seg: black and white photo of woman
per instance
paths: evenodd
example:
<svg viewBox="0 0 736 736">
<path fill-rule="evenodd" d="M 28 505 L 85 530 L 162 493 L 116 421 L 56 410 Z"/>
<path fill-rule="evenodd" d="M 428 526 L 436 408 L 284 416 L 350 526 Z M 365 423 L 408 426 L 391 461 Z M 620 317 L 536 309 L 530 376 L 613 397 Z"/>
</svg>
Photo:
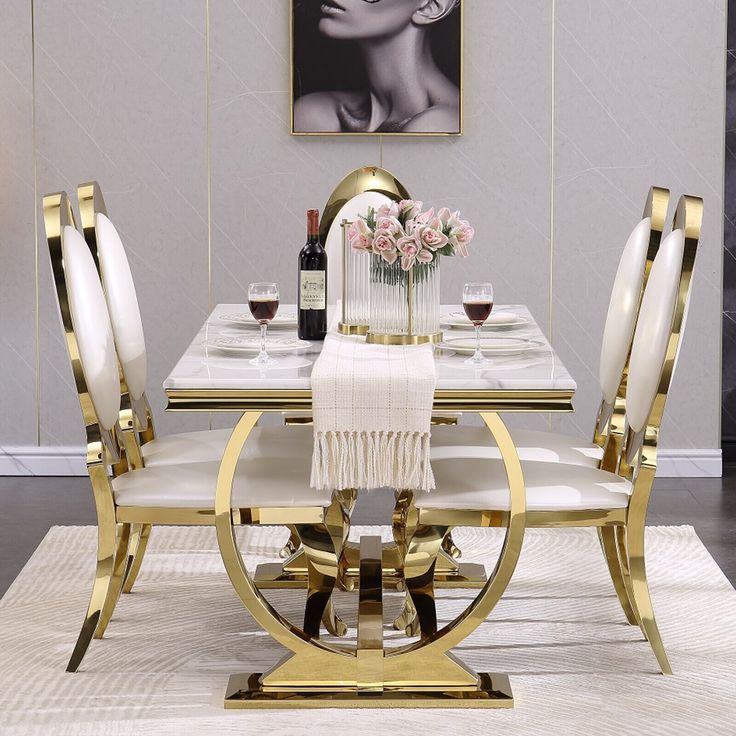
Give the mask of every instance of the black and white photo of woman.
<svg viewBox="0 0 736 736">
<path fill-rule="evenodd" d="M 294 86 L 293 133 L 456 133 L 460 132 L 461 21 L 459 0 L 293 0 Z"/>
</svg>

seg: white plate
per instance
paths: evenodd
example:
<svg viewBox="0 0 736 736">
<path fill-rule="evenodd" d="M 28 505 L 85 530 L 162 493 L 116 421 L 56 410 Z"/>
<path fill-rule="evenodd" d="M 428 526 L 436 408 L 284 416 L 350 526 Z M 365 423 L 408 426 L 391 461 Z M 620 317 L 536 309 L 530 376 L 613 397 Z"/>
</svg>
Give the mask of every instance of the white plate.
<svg viewBox="0 0 736 736">
<path fill-rule="evenodd" d="M 260 337 L 255 335 L 251 336 L 221 336 L 208 339 L 204 342 L 205 349 L 212 349 L 231 354 L 257 354 L 260 350 Z M 309 349 L 312 343 L 292 337 L 281 337 L 268 335 L 266 342 L 266 349 L 269 354 L 281 354 L 299 352 Z"/>
<path fill-rule="evenodd" d="M 491 314 L 484 324 L 482 329 L 504 328 L 519 327 L 528 325 L 532 322 L 528 317 L 514 312 L 506 311 L 499 311 Z M 440 322 L 442 326 L 453 328 L 470 329 L 474 329 L 473 325 L 464 312 L 457 311 L 442 316 Z"/>
<path fill-rule="evenodd" d="M 526 338 L 481 336 L 481 350 L 484 355 L 495 356 L 514 355 L 546 347 L 543 341 Z M 474 354 L 476 346 L 476 339 L 468 337 L 445 339 L 439 346 L 462 354 Z"/>
<path fill-rule="evenodd" d="M 297 317 L 294 311 L 285 310 L 277 313 L 273 320 L 269 324 L 269 329 L 289 328 L 293 328 L 297 326 Z M 251 327 L 258 328 L 259 324 L 248 311 L 239 313 L 231 313 L 220 315 L 219 319 L 222 321 Z"/>
</svg>

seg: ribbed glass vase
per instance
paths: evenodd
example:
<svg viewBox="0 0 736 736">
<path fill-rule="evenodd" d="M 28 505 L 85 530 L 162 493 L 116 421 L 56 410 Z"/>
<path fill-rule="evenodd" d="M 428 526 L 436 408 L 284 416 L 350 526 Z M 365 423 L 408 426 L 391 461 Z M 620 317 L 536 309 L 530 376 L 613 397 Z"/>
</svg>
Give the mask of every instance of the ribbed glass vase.
<svg viewBox="0 0 736 736">
<path fill-rule="evenodd" d="M 368 326 L 370 315 L 370 298 L 371 294 L 369 273 L 371 265 L 371 256 L 365 253 L 357 252 L 346 243 L 344 248 L 343 255 L 345 267 L 344 274 L 343 301 L 343 323 L 352 326 Z"/>
<path fill-rule="evenodd" d="M 389 264 L 378 256 L 371 256 L 370 277 L 370 312 L 369 331 L 375 335 L 409 335 L 430 337 L 440 332 L 439 320 L 440 314 L 440 271 L 438 258 L 428 264 L 415 264 L 411 279 L 408 272 L 402 269 L 398 260 L 393 264 Z M 410 281 L 413 283 L 413 293 L 410 305 L 409 294 Z M 411 305 L 413 318 L 410 322 L 410 307 Z"/>
</svg>

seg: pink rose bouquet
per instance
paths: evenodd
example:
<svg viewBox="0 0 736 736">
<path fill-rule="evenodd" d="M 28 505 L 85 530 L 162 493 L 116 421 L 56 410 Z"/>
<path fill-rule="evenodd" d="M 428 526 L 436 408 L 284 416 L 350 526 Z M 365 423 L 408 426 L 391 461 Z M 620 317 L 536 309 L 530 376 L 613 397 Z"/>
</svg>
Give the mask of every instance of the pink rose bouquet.
<svg viewBox="0 0 736 736">
<path fill-rule="evenodd" d="M 468 222 L 461 219 L 459 212 L 452 212 L 447 208 L 442 208 L 436 214 L 434 208 L 422 212 L 422 202 L 411 200 L 403 200 L 383 205 L 377 209 L 369 208 L 367 215 L 359 217 L 349 228 L 347 235 L 351 247 L 357 251 L 379 255 L 389 266 L 399 261 L 402 270 L 409 271 L 416 264 L 431 264 L 442 255 L 468 257 L 468 247 L 474 236 L 474 230 Z"/>
</svg>

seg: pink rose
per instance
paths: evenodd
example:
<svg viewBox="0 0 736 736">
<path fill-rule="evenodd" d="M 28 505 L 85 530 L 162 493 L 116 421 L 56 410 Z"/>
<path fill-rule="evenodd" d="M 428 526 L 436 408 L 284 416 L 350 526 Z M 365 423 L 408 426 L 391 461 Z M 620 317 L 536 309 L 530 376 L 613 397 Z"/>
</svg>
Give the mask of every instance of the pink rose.
<svg viewBox="0 0 736 736">
<path fill-rule="evenodd" d="M 361 251 L 370 250 L 371 246 L 371 240 L 367 235 L 357 234 L 350 238 L 349 242 L 352 249 L 357 251 Z"/>
<path fill-rule="evenodd" d="M 448 238 L 439 230 L 435 229 L 428 225 L 424 225 L 417 227 L 414 233 L 415 240 L 423 248 L 428 249 L 433 251 L 443 247 L 448 243 Z"/>
<path fill-rule="evenodd" d="M 385 251 L 380 254 L 383 260 L 390 264 L 392 264 L 397 260 L 398 256 L 398 252 L 395 250 L 388 250 L 390 251 Z"/>
<path fill-rule="evenodd" d="M 422 201 L 406 200 L 401 200 L 398 204 L 399 215 L 405 219 L 409 219 L 413 218 L 421 212 L 422 205 Z"/>
<path fill-rule="evenodd" d="M 416 260 L 423 263 L 427 263 L 431 262 L 434 258 L 434 253 L 431 251 L 426 249 L 422 249 L 417 253 Z"/>
<path fill-rule="evenodd" d="M 377 220 L 384 217 L 389 217 L 398 218 L 400 212 L 398 204 L 395 201 L 390 203 L 386 203 L 380 206 L 376 211 L 376 218 Z"/>
<path fill-rule="evenodd" d="M 376 224 L 377 230 L 382 230 L 386 231 L 395 237 L 403 235 L 402 227 L 399 221 L 396 217 L 386 216 L 382 216 L 377 219 Z"/>
<path fill-rule="evenodd" d="M 377 230 L 373 240 L 372 249 L 375 254 L 380 254 L 385 251 L 396 250 L 396 242 L 390 233 L 386 230 Z"/>
<path fill-rule="evenodd" d="M 423 213 L 417 214 L 414 218 L 415 224 L 428 224 L 430 220 L 434 217 L 434 208 L 430 208 L 430 209 Z"/>
</svg>

